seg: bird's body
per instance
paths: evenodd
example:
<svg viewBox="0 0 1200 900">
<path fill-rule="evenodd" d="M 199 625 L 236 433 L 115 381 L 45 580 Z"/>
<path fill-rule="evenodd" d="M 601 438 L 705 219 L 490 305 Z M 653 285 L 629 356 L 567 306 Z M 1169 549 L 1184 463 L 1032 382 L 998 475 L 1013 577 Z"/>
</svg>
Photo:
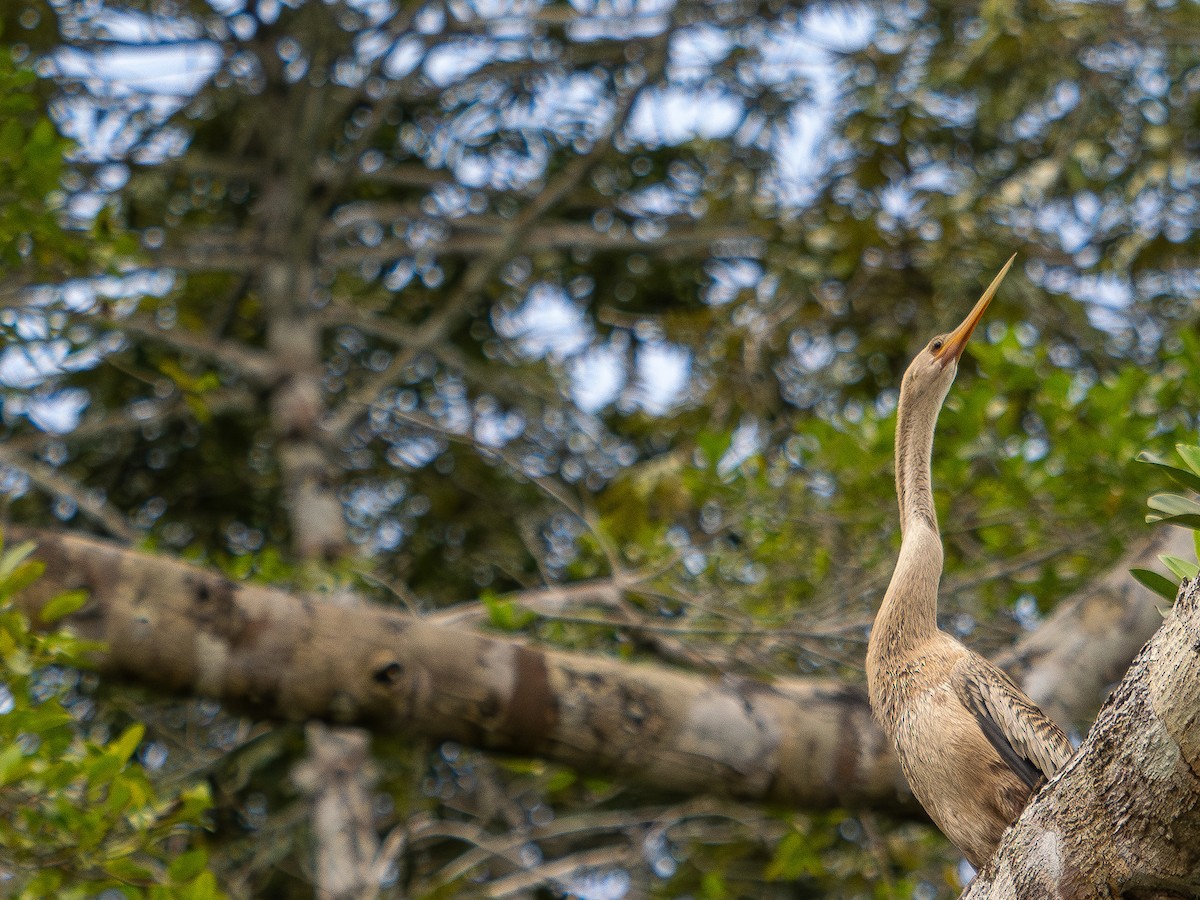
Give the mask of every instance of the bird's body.
<svg viewBox="0 0 1200 900">
<path fill-rule="evenodd" d="M 936 627 L 937 591 L 944 555 L 931 491 L 931 457 L 935 420 L 955 375 L 957 359 L 1009 266 L 1005 266 L 963 324 L 951 334 L 933 339 L 911 364 L 902 385 L 897 419 L 896 474 L 903 537 L 896 567 L 871 633 L 867 656 L 867 680 L 872 709 L 893 742 L 913 793 L 942 831 L 978 869 L 991 857 L 1005 828 L 1021 813 L 1035 787 L 1058 770 L 1073 751 L 1066 737 L 1002 671 Z"/>
<path fill-rule="evenodd" d="M 915 796 L 941 830 L 978 869 L 991 857 L 1005 828 L 1021 813 L 1035 787 L 1055 772 L 1071 753 L 1069 741 L 998 669 L 944 633 L 937 634 L 901 660 L 881 666 L 873 680 L 872 700 L 894 743 L 906 777 Z M 980 694 L 985 685 L 1004 697 L 997 706 L 1008 714 L 1008 730 L 1016 733 L 1026 728 L 1036 741 L 1045 743 L 1044 768 L 1025 758 L 984 703 L 970 700 L 970 693 Z"/>
</svg>

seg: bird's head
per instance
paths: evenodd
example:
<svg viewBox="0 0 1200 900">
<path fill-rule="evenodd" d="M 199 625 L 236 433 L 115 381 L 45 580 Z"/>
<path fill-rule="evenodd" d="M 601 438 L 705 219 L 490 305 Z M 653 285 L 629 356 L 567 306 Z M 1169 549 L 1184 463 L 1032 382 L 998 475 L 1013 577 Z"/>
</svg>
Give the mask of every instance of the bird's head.
<svg viewBox="0 0 1200 900">
<path fill-rule="evenodd" d="M 957 364 L 973 332 L 1015 259 L 1015 253 L 987 288 L 970 313 L 957 328 L 948 333 L 935 336 L 917 355 L 905 373 L 901 388 L 902 400 L 933 402 L 940 407 L 957 372 Z"/>
</svg>

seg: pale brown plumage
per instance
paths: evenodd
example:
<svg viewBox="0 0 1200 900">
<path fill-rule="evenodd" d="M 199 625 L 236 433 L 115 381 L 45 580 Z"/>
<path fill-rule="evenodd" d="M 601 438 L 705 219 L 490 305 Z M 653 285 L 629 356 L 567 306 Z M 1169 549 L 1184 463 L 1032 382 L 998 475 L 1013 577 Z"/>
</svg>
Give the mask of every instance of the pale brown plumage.
<svg viewBox="0 0 1200 900">
<path fill-rule="evenodd" d="M 1005 828 L 1017 817 L 1038 785 L 1057 772 L 1073 752 L 1067 737 L 1002 671 L 936 627 L 937 589 L 944 559 L 931 490 L 931 460 L 934 426 L 965 345 L 1013 260 L 1009 260 L 964 322 L 950 334 L 934 338 L 913 361 L 903 378 L 897 419 L 896 474 L 903 537 L 898 561 L 871 633 L 867 656 L 867 679 L 872 709 L 895 745 L 912 790 L 937 825 L 977 869 L 991 857 Z"/>
</svg>

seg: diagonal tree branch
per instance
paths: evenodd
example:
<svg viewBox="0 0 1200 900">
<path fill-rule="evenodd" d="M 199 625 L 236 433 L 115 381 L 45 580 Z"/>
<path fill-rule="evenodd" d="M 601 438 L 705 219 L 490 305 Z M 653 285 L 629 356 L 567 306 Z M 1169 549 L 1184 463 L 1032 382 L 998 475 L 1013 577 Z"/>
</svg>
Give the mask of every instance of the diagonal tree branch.
<svg viewBox="0 0 1200 900">
<path fill-rule="evenodd" d="M 963 896 L 972 900 L 1016 900 L 1020 898 L 1190 898 L 1200 890 L 1200 632 L 1200 579 L 1183 584 L 1176 604 L 1100 714 L 1086 741 L 1065 768 L 1040 792 L 1003 839 L 994 859 L 975 879 Z"/>
<path fill-rule="evenodd" d="M 0 444 L 0 463 L 25 473 L 35 485 L 54 496 L 67 498 L 74 503 L 82 514 L 99 525 L 107 534 L 126 542 L 133 542 L 138 536 L 138 532 L 121 513 L 94 491 L 90 491 L 69 476 L 55 468 L 14 450 L 10 447 Z"/>
<path fill-rule="evenodd" d="M 10 536 L 35 539 L 48 574 L 20 599 L 33 622 L 42 604 L 61 590 L 80 587 L 90 591 L 90 603 L 68 620 L 83 636 L 103 642 L 109 648 L 95 658 L 98 668 L 112 675 L 132 677 L 171 691 L 200 693 L 272 716 L 295 720 L 313 718 L 458 741 L 478 747 L 538 756 L 591 770 L 608 770 L 658 790 L 687 794 L 717 793 L 807 807 L 863 805 L 894 811 L 915 812 L 894 755 L 873 722 L 862 690 L 831 680 L 788 678 L 771 683 L 736 677 L 704 677 L 669 668 L 543 648 L 465 628 L 437 624 L 373 604 L 345 606 L 251 584 L 234 583 L 216 572 L 78 536 L 13 528 Z"/>
</svg>

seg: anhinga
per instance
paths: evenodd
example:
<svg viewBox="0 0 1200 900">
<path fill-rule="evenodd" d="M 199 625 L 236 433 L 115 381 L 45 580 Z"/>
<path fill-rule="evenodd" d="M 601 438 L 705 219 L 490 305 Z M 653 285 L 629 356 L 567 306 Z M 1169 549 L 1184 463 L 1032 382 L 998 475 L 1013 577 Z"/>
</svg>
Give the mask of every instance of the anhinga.
<svg viewBox="0 0 1200 900">
<path fill-rule="evenodd" d="M 967 342 L 1015 258 L 1014 254 L 963 322 L 953 332 L 933 338 L 911 363 L 903 378 L 898 404 L 895 461 L 902 534 L 898 561 L 870 635 L 866 669 L 870 701 L 875 714 L 894 743 L 912 791 L 941 830 L 977 869 L 990 859 L 1004 830 L 1022 811 L 1033 791 L 1063 765 L 1073 751 L 1067 737 L 1002 671 L 938 628 L 936 617 L 938 584 L 944 562 L 931 487 L 931 456 L 935 424 Z"/>
</svg>

